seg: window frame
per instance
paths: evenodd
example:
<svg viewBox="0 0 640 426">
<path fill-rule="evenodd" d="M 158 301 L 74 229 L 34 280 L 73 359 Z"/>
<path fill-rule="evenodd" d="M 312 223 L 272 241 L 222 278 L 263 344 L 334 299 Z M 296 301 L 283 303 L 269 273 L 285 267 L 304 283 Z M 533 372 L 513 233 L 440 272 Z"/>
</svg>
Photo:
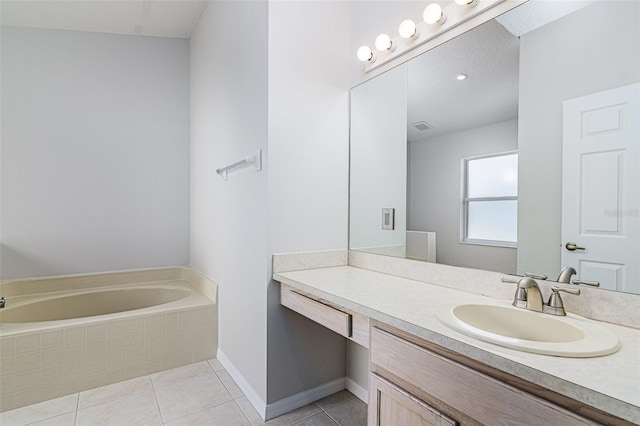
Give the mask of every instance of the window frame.
<svg viewBox="0 0 640 426">
<path fill-rule="evenodd" d="M 519 158 L 518 150 L 507 151 L 471 157 L 466 157 L 461 159 L 461 198 L 460 207 L 461 205 L 460 240 L 461 244 L 477 245 L 510 248 L 517 248 L 517 242 L 497 240 L 471 239 L 467 237 L 468 231 L 469 203 L 480 201 L 518 201 L 518 195 L 514 196 L 478 197 L 468 197 L 468 165 L 469 161 L 479 160 L 488 158 L 492 158 L 510 155 L 518 155 L 518 162 Z"/>
</svg>

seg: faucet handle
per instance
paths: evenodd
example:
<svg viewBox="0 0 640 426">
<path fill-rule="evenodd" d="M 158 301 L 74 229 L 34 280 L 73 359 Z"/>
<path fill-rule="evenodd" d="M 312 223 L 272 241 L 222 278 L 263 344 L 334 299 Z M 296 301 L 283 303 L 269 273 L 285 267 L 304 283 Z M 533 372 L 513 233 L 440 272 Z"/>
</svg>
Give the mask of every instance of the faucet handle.
<svg viewBox="0 0 640 426">
<path fill-rule="evenodd" d="M 525 272 L 525 276 L 531 278 L 541 280 L 547 280 L 549 276 L 545 275 L 527 272 Z"/>
<path fill-rule="evenodd" d="M 506 276 L 501 279 L 501 281 L 504 283 L 509 283 L 518 284 L 521 278 L 513 278 L 510 276 Z"/>
<path fill-rule="evenodd" d="M 545 307 L 544 311 L 549 314 L 561 316 L 565 316 L 566 313 L 562 299 L 559 293 L 564 292 L 575 295 L 580 295 L 580 290 L 569 289 L 565 289 L 557 287 L 551 287 L 552 293 L 549 298 L 549 300 Z"/>
<path fill-rule="evenodd" d="M 590 286 L 599 287 L 601 282 L 597 281 L 596 281 L 576 280 L 578 279 L 574 280 L 570 283 L 577 285 L 586 285 Z"/>
</svg>

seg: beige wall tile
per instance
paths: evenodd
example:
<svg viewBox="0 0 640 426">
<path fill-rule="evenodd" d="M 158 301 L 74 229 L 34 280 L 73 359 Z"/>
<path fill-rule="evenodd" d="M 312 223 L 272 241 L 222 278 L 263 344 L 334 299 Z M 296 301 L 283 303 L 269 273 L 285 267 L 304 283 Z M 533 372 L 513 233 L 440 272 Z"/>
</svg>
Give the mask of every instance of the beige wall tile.
<svg viewBox="0 0 640 426">
<path fill-rule="evenodd" d="M 15 357 L 12 355 L 0 358 L 0 376 L 4 376 L 6 375 L 13 374 L 15 371 Z"/>
<path fill-rule="evenodd" d="M 68 363 L 63 364 L 63 377 L 65 382 L 73 379 L 73 380 L 87 377 L 86 376 L 86 362 L 85 359 L 74 362 Z"/>
<path fill-rule="evenodd" d="M 109 338 L 126 335 L 126 320 L 114 320 L 116 321 L 111 321 L 107 323 L 107 337 Z"/>
<path fill-rule="evenodd" d="M 85 351 L 85 343 L 78 343 L 71 345 L 65 345 L 63 348 L 63 363 L 66 364 L 79 361 L 84 360 L 86 356 Z"/>
<path fill-rule="evenodd" d="M 54 330 L 52 331 L 46 331 L 41 333 L 41 349 L 47 349 L 52 348 L 59 347 L 63 345 L 63 330 Z"/>
<path fill-rule="evenodd" d="M 64 335 L 63 340 L 65 346 L 81 344 L 85 344 L 85 326 L 80 326 L 78 327 L 67 328 L 63 330 Z"/>
<path fill-rule="evenodd" d="M 106 330 L 107 328 L 106 323 L 98 323 L 96 324 L 91 324 L 86 326 L 86 338 L 87 342 L 92 342 L 98 340 L 102 340 L 106 339 L 107 332 Z"/>
<path fill-rule="evenodd" d="M 124 369 L 126 366 L 126 355 L 124 350 L 119 352 L 109 353 L 107 356 L 107 371 L 111 371 Z"/>
<path fill-rule="evenodd" d="M 28 334 L 15 337 L 15 354 L 20 354 L 22 353 L 36 351 L 40 349 L 40 333 L 35 333 L 33 334 Z"/>
<path fill-rule="evenodd" d="M 63 366 L 63 347 L 56 347 L 58 348 L 47 349 L 41 351 L 40 361 L 40 368 L 47 368 L 57 366 Z"/>
<path fill-rule="evenodd" d="M 36 389 L 39 385 L 39 370 L 26 371 L 28 372 L 16 373 L 14 376 L 14 392 L 19 392 L 27 390 L 31 390 Z M 33 392 L 36 394 L 38 392 Z"/>
<path fill-rule="evenodd" d="M 162 344 L 162 329 L 152 329 L 150 330 L 146 330 L 144 334 L 144 343 L 145 347 L 152 346 L 157 346 Z"/>
<path fill-rule="evenodd" d="M 136 349 L 142 348 L 144 345 L 144 334 L 141 332 L 137 333 L 129 334 L 126 337 L 126 348 L 127 350 Z"/>
<path fill-rule="evenodd" d="M 0 380 L 0 393 L 1 395 L 5 395 L 14 392 L 14 375 L 7 375 L 2 377 L 2 380 Z"/>
<path fill-rule="evenodd" d="M 115 337 L 109 338 L 107 341 L 107 353 L 110 353 L 117 352 L 125 350 L 126 346 L 126 337 L 123 333 L 123 335 Z"/>
<path fill-rule="evenodd" d="M 63 382 L 63 369 L 62 365 L 46 368 L 40 370 L 40 386 L 48 385 L 53 384 L 58 384 Z"/>
<path fill-rule="evenodd" d="M 96 374 L 106 372 L 106 367 L 107 363 L 106 359 L 106 355 L 102 355 L 97 357 L 91 358 L 86 359 L 86 372 L 87 376 L 95 375 Z"/>
<path fill-rule="evenodd" d="M 15 339 L 12 337 L 3 337 L 1 338 L 0 339 L 0 357 L 4 357 L 11 356 L 14 354 L 15 343 Z"/>
<path fill-rule="evenodd" d="M 158 314 L 156 315 L 148 316 L 144 318 L 145 326 L 144 324 L 145 331 L 161 329 L 162 325 L 162 315 Z"/>
<path fill-rule="evenodd" d="M 18 373 L 36 369 L 40 368 L 40 351 L 34 351 L 21 354 L 15 358 L 15 372 Z"/>
<path fill-rule="evenodd" d="M 142 333 L 144 330 L 144 324 L 145 322 L 144 317 L 139 317 L 137 318 L 131 318 L 126 320 L 126 333 L 127 335 L 135 333 Z"/>
<path fill-rule="evenodd" d="M 107 352 L 107 343 L 106 339 L 101 340 L 91 341 L 92 342 L 87 341 L 86 346 L 86 354 L 87 358 L 95 357 L 101 355 L 105 355 Z"/>
</svg>

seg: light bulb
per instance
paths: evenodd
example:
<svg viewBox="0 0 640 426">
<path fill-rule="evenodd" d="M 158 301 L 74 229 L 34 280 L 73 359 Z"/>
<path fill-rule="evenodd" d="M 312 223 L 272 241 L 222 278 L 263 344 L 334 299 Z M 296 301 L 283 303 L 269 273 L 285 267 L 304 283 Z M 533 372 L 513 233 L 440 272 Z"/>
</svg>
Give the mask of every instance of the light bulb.
<svg viewBox="0 0 640 426">
<path fill-rule="evenodd" d="M 461 73 L 456 76 L 456 78 L 457 80 L 462 81 L 467 79 L 468 77 L 468 75 L 464 73 Z"/>
<path fill-rule="evenodd" d="M 375 57 L 371 49 L 367 46 L 361 46 L 357 51 L 357 57 L 360 61 L 365 62 L 370 61 L 368 62 L 372 62 L 375 61 Z"/>
<path fill-rule="evenodd" d="M 416 38 L 418 34 L 417 30 L 416 25 L 412 20 L 409 19 L 402 22 L 399 27 L 399 35 L 403 38 L 408 39 L 412 38 Z"/>
<path fill-rule="evenodd" d="M 382 52 L 387 51 L 393 51 L 395 46 L 394 46 L 392 41 L 390 37 L 386 34 L 381 34 L 376 38 L 375 43 L 376 49 Z"/>
<path fill-rule="evenodd" d="M 479 0 L 455 0 L 455 3 L 459 5 L 464 6 L 473 7 L 477 5 L 478 1 Z"/>
<path fill-rule="evenodd" d="M 441 6 L 436 3 L 432 3 L 427 6 L 424 10 L 423 17 L 424 21 L 428 24 L 435 24 L 437 23 L 441 25 L 446 21 L 446 16 Z"/>
</svg>

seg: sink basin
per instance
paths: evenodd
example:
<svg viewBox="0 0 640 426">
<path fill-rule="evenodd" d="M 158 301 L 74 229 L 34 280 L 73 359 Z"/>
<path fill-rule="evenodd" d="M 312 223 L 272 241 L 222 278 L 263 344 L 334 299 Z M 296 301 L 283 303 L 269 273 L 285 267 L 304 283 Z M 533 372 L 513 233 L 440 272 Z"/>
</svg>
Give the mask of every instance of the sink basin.
<svg viewBox="0 0 640 426">
<path fill-rule="evenodd" d="M 440 311 L 436 315 L 437 319 L 446 326 L 468 336 L 499 345 L 527 352 L 565 357 L 591 357 L 607 355 L 616 352 L 620 347 L 617 336 L 609 330 L 589 320 L 572 315 L 565 317 L 558 317 L 513 307 L 509 305 L 487 304 L 464 304 Z"/>
</svg>

